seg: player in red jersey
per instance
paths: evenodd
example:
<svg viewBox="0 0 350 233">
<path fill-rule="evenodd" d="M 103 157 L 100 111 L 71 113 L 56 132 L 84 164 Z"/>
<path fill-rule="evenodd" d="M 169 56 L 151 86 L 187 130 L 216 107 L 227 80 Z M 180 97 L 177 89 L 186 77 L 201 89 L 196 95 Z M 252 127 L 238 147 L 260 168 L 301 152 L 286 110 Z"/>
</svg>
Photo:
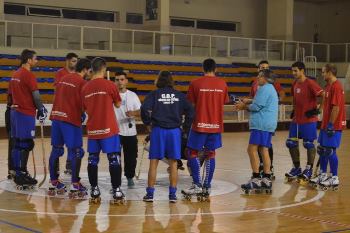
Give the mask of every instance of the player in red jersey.
<svg viewBox="0 0 350 233">
<path fill-rule="evenodd" d="M 337 188 L 339 184 L 338 171 L 338 159 L 336 149 L 340 146 L 342 133 L 342 130 L 346 128 L 346 119 L 344 91 L 341 82 L 337 80 L 336 76 L 337 74 L 337 69 L 335 65 L 331 64 L 326 64 L 322 69 L 322 76 L 327 83 L 325 89 L 325 93 L 323 111 L 323 116 L 320 133 L 318 139 L 319 144 L 317 151 L 320 157 L 320 169 L 321 171 L 319 176 L 311 180 L 312 183 L 319 184 L 326 189 L 329 187 Z M 328 162 L 330 165 L 331 176 L 327 178 L 327 168 Z"/>
<path fill-rule="evenodd" d="M 88 174 L 91 187 L 91 200 L 100 200 L 100 191 L 98 187 L 98 173 L 97 175 L 100 150 L 107 155 L 109 162 L 109 170 L 111 178 L 113 198 L 117 201 L 124 200 L 125 197 L 120 187 L 121 185 L 121 166 L 120 147 L 119 130 L 115 114 L 113 105 L 119 108 L 121 104 L 121 99 L 117 87 L 113 82 L 103 79 L 106 72 L 106 61 L 98 57 L 92 61 L 92 67 L 93 75 L 91 80 L 83 87 L 82 94 L 83 106 L 88 116 L 87 126 L 88 142 L 88 150 L 89 154 L 88 161 Z"/>
<path fill-rule="evenodd" d="M 66 56 L 65 67 L 64 67 L 60 69 L 56 72 L 55 77 L 54 85 L 56 86 L 57 83 L 66 75 L 72 73 L 76 72 L 75 71 L 78 60 L 78 55 L 74 53 L 68 53 Z"/>
<path fill-rule="evenodd" d="M 195 106 L 195 117 L 189 134 L 187 146 L 188 148 L 187 153 L 189 167 L 191 168 L 192 173 L 193 185 L 188 189 L 181 191 L 185 195 L 203 195 L 208 197 L 210 193 L 211 183 L 215 168 L 215 150 L 222 146 L 221 138 L 221 134 L 223 131 L 223 108 L 225 103 L 229 102 L 228 89 L 225 81 L 215 76 L 216 68 L 216 62 L 212 59 L 206 59 L 203 63 L 204 77 L 199 78 L 191 82 L 187 95 L 187 99 Z M 206 172 L 203 184 L 201 183 L 200 172 L 200 162 L 198 158 L 198 151 L 206 150 L 205 169 Z"/>
<path fill-rule="evenodd" d="M 11 135 L 14 140 L 14 145 L 12 152 L 13 165 L 15 169 L 16 173 L 13 181 L 19 186 L 25 187 L 37 184 L 37 180 L 31 177 L 27 169 L 27 164 L 30 151 L 34 149 L 35 125 L 35 114 L 40 122 L 44 122 L 47 116 L 47 111 L 41 101 L 36 79 L 35 75 L 31 72 L 31 68 L 37 64 L 37 57 L 35 51 L 26 49 L 22 51 L 21 58 L 21 64 L 19 69 L 15 71 L 10 82 L 9 89 L 9 97 L 8 99 L 11 104 Z"/>
<path fill-rule="evenodd" d="M 76 66 L 78 59 L 78 55 L 74 53 L 68 53 L 66 56 L 65 67 L 62 68 L 57 71 L 55 75 L 54 86 L 58 85 L 57 84 L 64 76 L 75 72 Z M 66 165 L 66 170 L 63 172 L 66 174 L 71 174 L 72 172 L 71 168 L 71 164 L 69 156 L 67 156 Z"/>
<path fill-rule="evenodd" d="M 313 141 L 317 138 L 317 127 L 318 115 L 320 111 L 317 105 L 317 98 L 325 96 L 321 87 L 313 80 L 305 76 L 305 65 L 301 62 L 295 62 L 292 66 L 293 75 L 296 79 L 292 85 L 291 93 L 293 97 L 293 109 L 294 115 L 289 130 L 289 137 L 286 142 L 286 146 L 288 147 L 294 167 L 287 173 L 285 175 L 288 180 L 294 179 L 299 177 L 300 178 L 307 181 L 312 177 L 312 170 L 316 153 L 316 149 Z M 303 139 L 303 145 L 307 152 L 307 165 L 303 172 L 300 167 L 299 139 Z M 322 100 L 320 106 L 322 106 Z"/>
<path fill-rule="evenodd" d="M 86 193 L 86 188 L 80 183 L 79 172 L 80 172 L 81 160 L 84 155 L 84 151 L 82 147 L 82 123 L 84 120 L 84 114 L 82 110 L 81 93 L 82 88 L 86 82 L 84 79 L 90 74 L 91 68 L 91 62 L 87 59 L 80 59 L 77 64 L 76 69 L 76 73 L 72 73 L 65 76 L 56 84 L 56 88 L 53 106 L 50 118 L 52 120 L 51 137 L 51 141 L 52 149 L 49 160 L 50 180 L 49 194 L 53 195 L 57 194 L 63 194 L 66 189 L 65 185 L 59 181 L 59 164 L 59 157 L 63 156 L 64 152 L 64 144 L 68 149 L 68 156 L 72 166 L 72 182 L 70 194 L 73 198 L 76 193 L 80 195 Z"/>
<path fill-rule="evenodd" d="M 258 82 L 258 78 L 256 78 L 252 83 L 249 98 L 245 98 L 241 101 L 246 104 L 251 104 L 254 98 L 259 87 Z M 285 97 L 285 92 L 282 87 L 280 83 L 276 78 L 273 84 L 273 85 L 279 97 L 279 101 L 282 102 Z M 258 72 L 259 72 L 266 69 L 266 70 L 271 69 L 267 60 L 263 60 L 259 62 L 258 67 Z M 274 180 L 273 163 L 273 149 L 272 144 L 269 150 L 269 155 L 271 162 L 271 175 Z M 258 153 L 260 162 L 259 170 L 262 175 L 263 172 L 263 161 L 262 156 L 259 149 L 258 149 Z"/>
</svg>

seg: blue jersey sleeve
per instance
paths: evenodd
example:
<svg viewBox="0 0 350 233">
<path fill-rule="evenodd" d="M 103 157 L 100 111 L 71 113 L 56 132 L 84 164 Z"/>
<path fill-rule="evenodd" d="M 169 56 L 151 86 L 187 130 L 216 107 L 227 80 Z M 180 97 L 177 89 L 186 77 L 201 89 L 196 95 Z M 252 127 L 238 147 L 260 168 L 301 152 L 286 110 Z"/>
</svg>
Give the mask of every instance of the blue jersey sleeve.
<svg viewBox="0 0 350 233">
<path fill-rule="evenodd" d="M 151 123 L 151 118 L 153 106 L 154 100 L 154 96 L 152 91 L 151 93 L 147 95 L 142 105 L 141 106 L 141 118 L 144 124 L 146 125 L 150 125 Z"/>
</svg>

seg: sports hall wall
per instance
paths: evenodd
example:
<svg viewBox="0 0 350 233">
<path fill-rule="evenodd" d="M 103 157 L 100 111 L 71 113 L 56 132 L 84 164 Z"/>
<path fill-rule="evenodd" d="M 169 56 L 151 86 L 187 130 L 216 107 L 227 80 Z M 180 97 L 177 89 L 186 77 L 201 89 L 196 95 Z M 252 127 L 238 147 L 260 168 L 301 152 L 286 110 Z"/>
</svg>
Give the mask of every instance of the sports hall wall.
<svg viewBox="0 0 350 233">
<path fill-rule="evenodd" d="M 319 42 L 329 42 L 333 43 L 350 42 L 350 31 L 346 29 L 349 27 L 350 17 L 350 1 L 329 1 L 328 3 L 318 4 L 307 2 L 295 1 L 294 6 L 294 40 L 303 41 L 313 41 L 314 33 L 319 33 Z"/>
</svg>

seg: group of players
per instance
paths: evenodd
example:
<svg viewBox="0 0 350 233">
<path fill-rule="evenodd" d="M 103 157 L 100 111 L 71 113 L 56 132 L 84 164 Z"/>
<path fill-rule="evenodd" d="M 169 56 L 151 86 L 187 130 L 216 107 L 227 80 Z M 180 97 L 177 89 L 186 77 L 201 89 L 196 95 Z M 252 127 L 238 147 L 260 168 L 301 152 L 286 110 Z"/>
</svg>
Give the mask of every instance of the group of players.
<svg viewBox="0 0 350 233">
<path fill-rule="evenodd" d="M 136 129 L 130 133 L 119 137 L 121 121 L 117 120 L 115 110 L 126 104 L 126 73 L 117 74 L 117 84 L 105 79 L 107 65 L 104 59 L 96 57 L 92 61 L 70 54 L 67 58 L 68 70 L 61 69 L 55 80 L 55 96 L 50 118 L 52 122 L 51 133 L 51 141 L 52 149 L 49 160 L 50 180 L 49 195 L 64 194 L 67 188 L 59 179 L 59 159 L 64 153 L 64 144 L 67 148 L 69 167 L 72 171 L 70 197 L 83 196 L 87 194 L 87 188 L 81 184 L 79 174 L 84 151 L 82 145 L 82 124 L 88 115 L 86 126 L 88 141 L 88 173 L 91 201 L 100 202 L 100 191 L 98 187 L 98 165 L 100 152 L 107 154 L 112 187 L 111 193 L 115 202 L 125 201 L 125 196 L 121 188 L 121 143 L 129 157 L 124 167 L 129 187 L 134 185 L 132 179 L 135 174 L 137 147 Z M 150 129 L 150 138 L 148 183 L 143 201 L 153 202 L 158 161 L 166 157 L 169 162 L 169 202 L 177 202 L 177 161 L 181 159 L 181 140 L 185 138 L 187 142 L 185 151 L 188 165 L 193 181 L 190 187 L 181 191 L 188 198 L 194 195 L 208 200 L 215 168 L 215 151 L 222 146 L 221 134 L 223 130 L 223 106 L 229 102 L 228 89 L 225 81 L 215 76 L 216 64 L 213 59 L 206 59 L 203 63 L 204 76 L 191 82 L 187 95 L 175 90 L 171 72 L 161 71 L 155 82 L 157 89 L 148 94 L 141 106 L 135 93 L 131 95 L 134 99 L 133 108 L 123 112 L 128 128 L 136 127 L 134 117 L 140 114 L 143 122 Z M 314 141 L 317 136 L 317 114 L 323 110 L 323 117 L 317 150 L 320 156 L 321 174 L 311 181 L 326 186 L 337 186 L 339 182 L 337 175 L 338 164 L 336 150 L 340 143 L 342 129 L 346 127 L 344 93 L 340 83 L 336 78 L 336 66 L 328 65 L 322 68 L 322 74 L 327 84 L 325 90 L 321 89 L 316 82 L 305 76 L 305 65 L 301 62 L 297 62 L 292 65 L 293 74 L 296 79 L 292 87 L 293 104 L 294 108 L 289 137 L 286 144 L 290 151 L 294 167 L 290 172 L 286 173 L 287 177 L 303 177 L 310 180 L 316 152 Z M 266 60 L 259 63 L 259 74 L 252 86 L 251 98 L 238 99 L 234 106 L 234 110 L 250 110 L 250 137 L 248 151 L 253 173 L 251 181 L 241 186 L 245 190 L 272 190 L 273 154 L 271 140 L 277 126 L 278 102 L 286 95 L 270 69 Z M 48 113 L 41 101 L 35 77 L 31 70 L 37 62 L 35 51 L 25 49 L 21 55 L 21 65 L 11 78 L 8 94 L 8 104 L 10 111 L 12 147 L 11 160 L 14 172 L 13 179 L 17 186 L 25 187 L 37 184 L 37 180 L 30 175 L 27 169 L 29 153 L 34 147 L 35 125 L 35 116 L 43 124 Z M 298 139 L 303 139 L 303 145 L 307 150 L 308 162 L 304 172 L 300 167 Z M 327 177 L 327 166 L 330 162 L 332 177 Z M 204 165 L 205 176 L 201 179 L 200 169 Z M 317 97 L 322 97 L 321 104 L 317 106 Z"/>
</svg>

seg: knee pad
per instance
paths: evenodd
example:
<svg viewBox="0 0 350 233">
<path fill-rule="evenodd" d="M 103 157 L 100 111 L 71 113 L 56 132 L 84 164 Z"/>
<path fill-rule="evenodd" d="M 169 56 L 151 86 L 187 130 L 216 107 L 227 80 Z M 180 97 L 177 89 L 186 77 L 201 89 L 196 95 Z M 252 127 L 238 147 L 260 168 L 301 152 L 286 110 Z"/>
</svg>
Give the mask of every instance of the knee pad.
<svg viewBox="0 0 350 233">
<path fill-rule="evenodd" d="M 215 158 L 216 152 L 214 151 L 207 151 L 206 155 L 206 159 L 210 159 Z"/>
<path fill-rule="evenodd" d="M 313 141 L 308 140 L 304 140 L 303 143 L 304 148 L 306 149 L 310 149 L 315 148 L 315 146 L 313 142 Z"/>
<path fill-rule="evenodd" d="M 197 158 L 198 156 L 198 151 L 190 148 L 187 148 L 186 155 L 188 159 Z"/>
<path fill-rule="evenodd" d="M 56 158 L 63 156 L 64 152 L 64 150 L 63 146 L 52 146 L 52 149 L 51 156 L 54 156 Z"/>
<path fill-rule="evenodd" d="M 90 165 L 97 166 L 99 162 L 99 154 L 97 153 L 90 153 L 88 159 L 88 164 Z"/>
<path fill-rule="evenodd" d="M 120 164 L 120 155 L 117 153 L 108 153 L 107 156 L 109 161 L 109 165 L 112 166 L 120 166 L 121 162 Z"/>
<path fill-rule="evenodd" d="M 292 138 L 288 138 L 286 141 L 286 144 L 287 148 L 291 149 L 292 148 L 298 147 L 298 140 Z"/>
<path fill-rule="evenodd" d="M 24 150 L 29 151 L 33 150 L 35 144 L 33 139 L 21 139 L 17 138 L 15 143 L 15 147 L 21 150 Z"/>
<path fill-rule="evenodd" d="M 83 148 L 71 148 L 73 149 L 69 149 L 69 150 L 73 157 L 71 158 L 76 158 L 81 159 L 85 156 L 84 155 L 85 152 Z"/>
<path fill-rule="evenodd" d="M 335 151 L 335 149 L 330 147 L 324 147 L 320 145 L 318 145 L 317 148 L 317 153 L 321 156 L 329 156 L 333 155 L 333 154 Z"/>
</svg>

